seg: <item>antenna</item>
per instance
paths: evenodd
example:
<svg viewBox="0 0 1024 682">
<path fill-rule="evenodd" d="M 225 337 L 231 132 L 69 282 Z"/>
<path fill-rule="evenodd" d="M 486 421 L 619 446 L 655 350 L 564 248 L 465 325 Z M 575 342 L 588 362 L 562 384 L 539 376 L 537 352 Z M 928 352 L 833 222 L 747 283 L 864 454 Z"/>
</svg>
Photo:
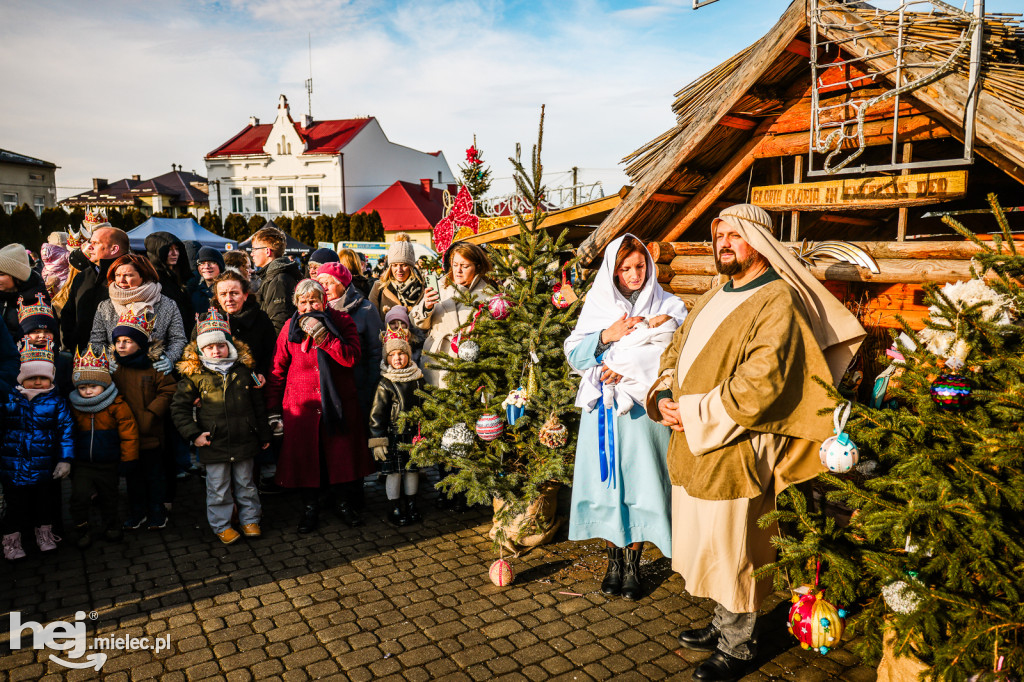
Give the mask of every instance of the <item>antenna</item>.
<svg viewBox="0 0 1024 682">
<path fill-rule="evenodd" d="M 311 97 L 313 90 L 312 68 L 311 49 L 311 33 L 307 33 L 308 41 L 309 63 L 309 77 L 305 82 L 305 86 L 307 93 L 308 114 L 310 118 L 312 118 L 311 103 Z"/>
</svg>

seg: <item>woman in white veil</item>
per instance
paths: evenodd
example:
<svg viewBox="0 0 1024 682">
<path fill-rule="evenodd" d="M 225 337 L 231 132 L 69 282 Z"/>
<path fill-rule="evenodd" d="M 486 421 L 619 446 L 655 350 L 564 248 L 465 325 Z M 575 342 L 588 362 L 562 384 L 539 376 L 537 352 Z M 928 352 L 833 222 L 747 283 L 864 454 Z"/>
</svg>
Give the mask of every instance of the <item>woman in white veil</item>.
<svg viewBox="0 0 1024 682">
<path fill-rule="evenodd" d="M 671 556 L 670 487 L 666 458 L 671 429 L 647 419 L 643 404 L 646 392 L 656 379 L 660 357 L 687 312 L 682 302 L 659 286 L 652 257 L 637 237 L 628 234 L 611 242 L 605 252 L 602 267 L 585 301 L 577 326 L 563 345 L 569 364 L 583 375 L 576 405 L 583 409 L 577 445 L 569 533 L 570 540 L 605 539 L 609 564 L 601 591 L 633 601 L 643 595 L 638 571 L 644 541 L 653 542 L 667 556 Z"/>
</svg>

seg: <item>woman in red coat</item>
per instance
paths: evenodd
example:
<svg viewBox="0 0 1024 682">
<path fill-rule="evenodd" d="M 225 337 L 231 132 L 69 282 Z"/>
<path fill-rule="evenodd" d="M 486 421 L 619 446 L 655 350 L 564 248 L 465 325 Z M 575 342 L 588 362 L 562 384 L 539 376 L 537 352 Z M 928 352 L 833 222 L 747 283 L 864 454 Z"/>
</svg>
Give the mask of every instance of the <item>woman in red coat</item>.
<svg viewBox="0 0 1024 682">
<path fill-rule="evenodd" d="M 362 478 L 374 472 L 351 369 L 360 359 L 360 343 L 356 325 L 347 313 L 325 307 L 326 294 L 320 283 L 307 279 L 297 285 L 293 299 L 297 310 L 280 332 L 267 389 L 268 412 L 276 431 L 283 425 L 283 442 L 277 467 L 276 481 L 281 487 L 302 489 L 305 507 L 298 529 L 300 533 L 310 533 L 317 527 L 321 496 L 329 490 L 335 499 L 338 511 L 350 526 L 362 525 L 356 506 L 361 496 Z"/>
</svg>

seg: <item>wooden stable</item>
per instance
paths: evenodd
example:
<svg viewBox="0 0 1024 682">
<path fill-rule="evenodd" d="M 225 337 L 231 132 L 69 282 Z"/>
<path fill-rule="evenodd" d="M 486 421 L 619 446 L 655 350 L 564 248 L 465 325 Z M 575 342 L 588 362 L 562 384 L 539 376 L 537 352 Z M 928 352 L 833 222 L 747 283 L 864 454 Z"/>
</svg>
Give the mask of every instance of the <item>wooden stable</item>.
<svg viewBox="0 0 1024 682">
<path fill-rule="evenodd" d="M 815 260 L 809 269 L 871 329 L 896 328 L 899 315 L 918 328 L 925 318 L 922 285 L 969 279 L 973 246 L 940 220 L 949 211 L 977 234 L 998 231 L 985 196 L 994 191 L 1006 206 L 1017 206 L 1024 180 L 1024 95 L 1024 35 L 1015 19 L 1001 15 L 986 17 L 974 142 L 974 161 L 968 165 L 954 161 L 963 157 L 967 92 L 966 61 L 949 75 L 918 90 L 876 103 L 864 115 L 862 163 L 882 165 L 896 149 L 902 162 L 934 161 L 929 169 L 806 177 L 812 116 L 811 49 L 805 0 L 795 0 L 768 35 L 680 91 L 673 105 L 678 125 L 625 158 L 634 187 L 580 248 L 585 263 L 596 262 L 611 239 L 628 232 L 649 243 L 661 283 L 689 303 L 711 286 L 715 271 L 710 242 L 710 221 L 726 206 L 748 202 L 763 206 L 772 215 L 776 236 L 796 248 L 805 242 L 842 241 L 858 246 L 875 260 L 879 271 L 829 259 Z M 829 58 L 839 65 L 818 78 L 819 97 L 831 107 L 820 116 L 848 116 L 847 103 L 873 98 L 889 90 L 895 71 L 884 55 L 898 46 L 897 36 L 886 34 L 888 17 L 858 4 L 819 0 L 830 22 L 818 34 L 835 42 Z M 920 64 L 936 56 L 907 50 L 907 62 Z M 1012 230 L 1024 228 L 1021 212 L 1009 212 Z M 954 23 L 942 30 L 957 31 Z"/>
</svg>

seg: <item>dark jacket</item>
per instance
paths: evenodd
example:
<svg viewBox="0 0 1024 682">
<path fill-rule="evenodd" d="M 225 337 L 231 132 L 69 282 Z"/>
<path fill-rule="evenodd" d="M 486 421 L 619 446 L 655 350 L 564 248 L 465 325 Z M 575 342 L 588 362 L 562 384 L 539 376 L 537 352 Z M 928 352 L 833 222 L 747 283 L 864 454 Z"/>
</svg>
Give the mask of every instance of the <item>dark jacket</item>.
<svg viewBox="0 0 1024 682">
<path fill-rule="evenodd" d="M 65 399 L 54 389 L 30 401 L 16 389 L 11 389 L 0 403 L 0 422 L 3 428 L 4 437 L 0 443 L 0 479 L 4 484 L 17 487 L 30 486 L 51 480 L 55 465 L 61 461 L 71 462 L 74 458 L 74 429 L 71 411 Z"/>
<path fill-rule="evenodd" d="M 158 231 L 152 233 L 145 238 L 146 255 L 157 271 L 162 289 L 161 293 L 173 301 L 180 311 L 186 337 L 195 325 L 194 313 L 191 300 L 186 291 L 186 285 L 191 275 L 186 248 L 183 242 L 170 232 Z M 177 246 L 179 254 L 177 262 L 173 268 L 166 263 L 167 255 L 172 245 Z"/>
<path fill-rule="evenodd" d="M 115 365 L 117 357 L 116 350 L 112 347 L 107 351 L 112 360 L 112 377 L 120 395 L 131 409 L 138 426 L 139 446 L 140 450 L 155 450 L 161 448 L 166 434 L 166 423 L 169 413 L 171 402 L 176 390 L 176 383 L 172 375 L 166 375 L 153 369 L 151 364 L 147 367 L 131 367 L 121 364 Z M 150 363 L 163 353 L 163 343 L 157 342 L 152 345 L 148 353 Z"/>
<path fill-rule="evenodd" d="M 197 314 L 204 318 L 211 305 L 211 300 L 213 296 L 213 292 L 203 279 L 197 273 L 188 283 L 187 290 L 193 314 Z M 192 332 L 194 333 L 194 319 Z"/>
<path fill-rule="evenodd" d="M 351 285 L 346 289 L 344 297 L 330 302 L 331 307 L 348 312 L 356 324 L 359 335 L 362 354 L 359 361 L 353 368 L 359 402 L 363 414 L 369 413 L 380 376 L 382 353 L 381 333 L 383 325 L 377 311 L 358 289 Z"/>
<path fill-rule="evenodd" d="M 266 378 L 270 372 L 276 347 L 276 342 L 278 333 L 270 319 L 256 301 L 254 297 L 250 295 L 239 313 L 232 315 L 226 314 L 218 304 L 214 303 L 215 307 L 228 317 L 230 330 L 233 338 L 241 341 L 248 346 L 254 361 L 254 370 Z M 197 332 L 194 328 L 191 337 L 192 342 L 196 340 Z"/>
<path fill-rule="evenodd" d="M 45 301 L 50 302 L 50 297 L 39 273 L 32 271 L 28 280 L 23 281 L 14 279 L 15 290 L 10 292 L 0 292 L 0 314 L 5 325 L 14 339 L 20 339 L 22 335 L 18 319 L 18 305 L 19 297 L 24 298 L 25 304 L 36 304 L 37 294 L 42 294 Z"/>
<path fill-rule="evenodd" d="M 302 279 L 302 271 L 299 264 L 282 257 L 274 260 L 264 268 L 258 295 L 261 307 L 267 314 L 273 323 L 275 329 L 278 334 L 286 322 L 290 319 L 296 308 L 293 303 L 293 294 L 297 284 Z"/>
<path fill-rule="evenodd" d="M 352 283 L 364 296 L 369 297 L 373 284 L 367 277 L 361 274 L 353 274 Z"/>
<path fill-rule="evenodd" d="M 244 461 L 254 457 L 263 444 L 270 442 L 271 434 L 267 419 L 263 395 L 252 376 L 253 358 L 245 343 L 235 340 L 238 359 L 225 375 L 209 370 L 203 365 L 195 341 L 188 345 L 177 367 L 182 376 L 171 404 L 171 416 L 176 427 L 184 439 L 191 443 L 205 432 L 209 432 L 210 445 L 196 449 L 199 459 L 204 464 Z"/>
<path fill-rule="evenodd" d="M 398 451 L 399 444 L 404 443 L 409 444 L 416 433 L 415 425 L 407 424 L 405 430 L 399 430 L 399 418 L 403 413 L 407 413 L 420 405 L 422 399 L 414 393 L 425 385 L 423 378 L 406 382 L 394 382 L 385 377 L 381 377 L 374 398 L 370 418 L 370 439 L 369 444 L 371 448 L 387 444 L 390 454 Z"/>
<path fill-rule="evenodd" d="M 75 444 L 76 460 L 94 463 L 125 462 L 138 460 L 139 450 L 139 431 L 132 410 L 120 395 L 105 409 L 92 413 L 83 411 L 71 405 L 72 413 L 77 428 Z"/>
<path fill-rule="evenodd" d="M 76 350 L 84 351 L 88 344 L 92 330 L 95 314 L 100 303 L 109 299 L 109 291 L 106 279 L 107 272 L 115 259 L 106 259 L 101 262 L 98 268 L 89 261 L 73 281 L 67 302 L 61 311 L 61 337 L 64 348 L 72 352 Z M 74 251 L 71 258 L 82 252 Z"/>
<path fill-rule="evenodd" d="M 20 354 L 9 331 L 5 327 L 0 330 L 0 394 L 5 393 L 15 386 L 20 369 Z"/>
</svg>

